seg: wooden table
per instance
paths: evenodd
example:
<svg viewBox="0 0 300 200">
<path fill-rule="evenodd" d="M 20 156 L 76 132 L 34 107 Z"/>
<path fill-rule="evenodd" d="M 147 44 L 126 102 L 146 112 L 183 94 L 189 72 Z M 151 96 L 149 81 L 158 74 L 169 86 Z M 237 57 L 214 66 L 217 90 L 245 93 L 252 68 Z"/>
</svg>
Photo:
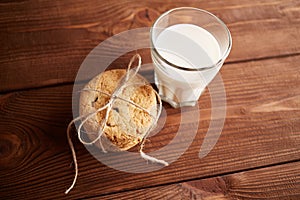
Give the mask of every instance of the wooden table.
<svg viewBox="0 0 300 200">
<path fill-rule="evenodd" d="M 300 2 L 296 0 L 250 0 L 175 1 L 169 0 L 137 1 L 96 1 L 72 0 L 58 1 L 16 0 L 0 2 L 0 153 L 0 199 L 9 199 L 146 199 L 300 199 Z M 227 24 L 232 34 L 233 48 L 221 71 L 227 95 L 227 115 L 222 133 L 215 147 L 206 157 L 199 159 L 198 154 L 210 122 L 210 95 L 207 89 L 201 97 L 199 103 L 201 118 L 197 134 L 189 148 L 179 159 L 163 169 L 147 173 L 126 173 L 108 167 L 95 159 L 78 140 L 74 137 L 79 166 L 79 177 L 74 189 L 67 196 L 63 193 L 70 185 L 74 175 L 71 153 L 66 138 L 66 127 L 72 119 L 71 101 L 73 84 L 78 70 L 86 55 L 102 41 L 120 32 L 139 27 L 149 27 L 160 14 L 173 7 L 190 6 L 205 9 L 215 14 Z M 164 104 L 168 114 L 165 128 L 146 143 L 146 151 L 150 152 L 165 145 L 173 137 L 178 125 L 176 117 L 180 111 Z M 149 51 L 142 54 L 144 61 L 150 62 Z M 125 66 L 128 61 L 128 57 L 115 64 Z"/>
</svg>

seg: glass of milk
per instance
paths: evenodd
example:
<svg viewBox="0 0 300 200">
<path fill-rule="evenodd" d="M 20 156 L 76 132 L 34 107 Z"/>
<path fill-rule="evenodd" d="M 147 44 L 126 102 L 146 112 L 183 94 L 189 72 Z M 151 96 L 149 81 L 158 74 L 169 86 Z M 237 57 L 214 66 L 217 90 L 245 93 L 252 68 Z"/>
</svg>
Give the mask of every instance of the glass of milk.
<svg viewBox="0 0 300 200">
<path fill-rule="evenodd" d="M 230 32 L 224 23 L 214 15 L 204 10 L 188 7 L 182 7 L 170 10 L 160 16 L 155 22 L 150 33 L 151 47 L 151 55 L 154 65 L 155 84 L 157 85 L 161 98 L 175 108 L 183 106 L 193 106 L 197 103 L 200 96 L 206 87 L 219 71 L 223 64 L 231 49 L 232 43 Z"/>
</svg>

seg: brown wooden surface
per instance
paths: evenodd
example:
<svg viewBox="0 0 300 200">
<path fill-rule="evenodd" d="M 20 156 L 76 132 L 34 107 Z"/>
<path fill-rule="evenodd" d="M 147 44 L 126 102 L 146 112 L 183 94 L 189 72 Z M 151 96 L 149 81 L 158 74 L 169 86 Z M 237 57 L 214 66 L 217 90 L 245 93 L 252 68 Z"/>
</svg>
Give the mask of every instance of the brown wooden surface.
<svg viewBox="0 0 300 200">
<path fill-rule="evenodd" d="M 137 199 L 258 199 L 266 198 L 289 199 L 300 199 L 300 181 L 300 89 L 300 5 L 298 1 L 269 1 L 265 0 L 245 1 L 151 1 L 76 1 L 0 1 L 0 89 L 2 93 L 0 100 L 0 199 L 72 199 L 76 198 Z M 210 96 L 207 90 L 201 97 L 199 103 L 201 119 L 197 134 L 191 146 L 178 160 L 167 167 L 151 173 L 137 174 L 121 172 L 110 168 L 99 162 L 74 138 L 79 165 L 79 178 L 75 188 L 67 195 L 63 194 L 73 179 L 73 170 L 71 154 L 66 139 L 66 126 L 72 118 L 71 102 L 73 82 L 80 64 L 88 53 L 103 40 L 114 34 L 136 27 L 150 26 L 160 13 L 177 6 L 193 6 L 209 10 L 217 15 L 228 25 L 233 37 L 233 50 L 221 71 L 227 94 L 227 115 L 222 134 L 213 150 L 204 158 L 200 160 L 198 154 L 210 121 Z M 180 117 L 180 111 L 164 104 L 168 115 L 165 127 L 146 144 L 147 151 L 153 151 L 167 144 L 174 136 Z M 149 60 L 149 56 L 146 52 L 142 57 Z M 143 72 L 151 77 L 152 71 Z M 126 161 L 122 160 L 119 165 L 126 165 Z M 187 133 L 190 125 L 186 123 Z"/>
<path fill-rule="evenodd" d="M 242 172 L 211 178 L 191 181 L 144 189 L 140 189 L 127 192 L 123 192 L 102 197 L 101 199 L 145 199 L 149 197 L 152 199 L 199 199 L 220 200 L 243 199 L 293 199 L 298 200 L 300 193 L 300 173 L 299 175 L 300 162 L 295 162 L 297 163 L 283 164 L 278 166 L 259 169 Z M 99 199 L 99 197 L 91 198 L 92 199 Z"/>
<path fill-rule="evenodd" d="M 180 6 L 195 6 L 212 12 L 221 18 L 229 27 L 233 38 L 233 46 L 231 54 L 227 61 L 238 61 L 300 53 L 300 25 L 299 2 L 295 0 L 285 0 L 267 1 L 255 0 L 250 2 L 246 0 L 215 1 L 163 1 L 159 0 L 151 1 L 126 1 L 112 0 L 108 2 L 94 0 L 87 2 L 83 0 L 78 0 L 50 1 L 17 1 L 10 3 L 0 3 L 0 36 L 1 40 L 0 69 L 0 91 L 4 91 L 66 83 L 72 82 L 82 61 L 89 52 L 103 40 L 112 35 L 133 28 L 150 26 L 160 13 L 172 8 Z"/>
</svg>

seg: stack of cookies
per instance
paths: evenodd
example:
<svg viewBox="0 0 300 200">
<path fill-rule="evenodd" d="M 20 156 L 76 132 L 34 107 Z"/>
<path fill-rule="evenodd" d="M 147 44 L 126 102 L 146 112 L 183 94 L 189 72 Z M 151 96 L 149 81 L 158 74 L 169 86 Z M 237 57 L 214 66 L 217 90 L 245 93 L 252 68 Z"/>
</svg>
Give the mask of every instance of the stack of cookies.
<svg viewBox="0 0 300 200">
<path fill-rule="evenodd" d="M 99 112 L 88 119 L 84 126 L 84 128 L 87 133 L 88 137 L 92 140 L 96 139 L 99 134 L 99 128 L 102 128 L 102 134 L 98 142 L 95 143 L 99 148 L 101 143 L 104 151 L 124 151 L 129 149 L 141 142 L 149 130 L 153 125 L 155 119 L 152 117 L 157 115 L 157 98 L 154 90 L 147 80 L 140 75 L 136 74 L 125 83 L 127 85 L 120 92 L 113 102 L 111 109 L 108 114 L 106 109 Z M 80 100 L 80 115 L 83 116 L 96 111 L 104 106 L 110 101 L 115 90 L 120 88 L 121 82 L 124 78 L 127 71 L 124 69 L 116 69 L 103 72 L 91 80 L 84 88 L 84 92 L 81 93 Z M 102 122 L 106 122 L 104 126 L 101 126 Z"/>
</svg>

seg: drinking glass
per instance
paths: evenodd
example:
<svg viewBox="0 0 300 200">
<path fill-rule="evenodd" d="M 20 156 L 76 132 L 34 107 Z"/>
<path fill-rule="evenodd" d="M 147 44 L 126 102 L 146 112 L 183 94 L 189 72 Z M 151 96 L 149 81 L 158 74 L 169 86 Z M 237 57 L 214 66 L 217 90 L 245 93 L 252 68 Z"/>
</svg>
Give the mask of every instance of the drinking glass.
<svg viewBox="0 0 300 200">
<path fill-rule="evenodd" d="M 217 17 L 207 11 L 196 8 L 188 7 L 180 7 L 168 11 L 161 15 L 155 22 L 150 31 L 151 49 L 151 55 L 154 66 L 154 71 L 155 83 L 158 88 L 161 98 L 175 108 L 183 106 L 193 106 L 197 103 L 200 96 L 206 87 L 216 75 L 219 71 L 230 52 L 232 44 L 231 34 L 225 24 Z"/>
</svg>

